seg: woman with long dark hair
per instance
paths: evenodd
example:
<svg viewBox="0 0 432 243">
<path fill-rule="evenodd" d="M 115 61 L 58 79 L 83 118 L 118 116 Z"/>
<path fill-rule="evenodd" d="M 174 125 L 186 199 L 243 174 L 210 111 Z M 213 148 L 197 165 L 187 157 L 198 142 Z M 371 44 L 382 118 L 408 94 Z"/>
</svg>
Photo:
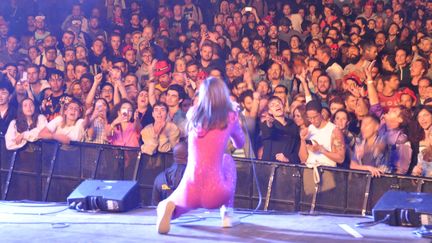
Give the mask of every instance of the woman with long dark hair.
<svg viewBox="0 0 432 243">
<path fill-rule="evenodd" d="M 124 146 L 137 147 L 139 146 L 139 133 L 141 128 L 139 123 L 138 116 L 134 109 L 133 104 L 129 100 L 123 99 L 114 109 L 113 115 L 114 114 L 118 115 L 116 117 L 106 129 L 106 133 L 108 138 L 109 143 L 112 145 Z"/>
<path fill-rule="evenodd" d="M 432 107 L 428 106 L 420 106 L 416 112 L 414 116 L 416 118 L 416 122 L 413 127 L 410 127 L 409 131 L 409 135 L 410 141 L 413 147 L 413 153 L 411 161 L 411 167 L 414 166 L 412 174 L 418 176 L 422 174 L 422 168 L 423 160 L 428 161 L 424 158 L 427 158 L 430 154 L 429 150 L 431 146 L 432 142 L 429 138 L 428 134 L 430 133 L 432 126 Z"/>
<path fill-rule="evenodd" d="M 39 132 L 45 127 L 47 123 L 47 119 L 42 115 L 35 109 L 35 105 L 33 100 L 29 98 L 24 98 L 26 99 L 22 100 L 18 107 L 16 119 L 11 121 L 8 128 L 5 136 L 6 148 L 9 150 L 13 150 L 18 149 L 22 147 L 28 142 L 33 142 L 39 139 Z"/>
<path fill-rule="evenodd" d="M 176 218 L 190 210 L 201 207 L 208 208 L 221 208 L 222 227 L 232 227 L 235 222 L 232 217 L 234 201 L 234 194 L 236 183 L 236 167 L 234 161 L 230 155 L 224 153 L 230 138 L 237 149 L 243 147 L 245 140 L 240 124 L 236 106 L 232 104 L 227 86 L 222 80 L 211 77 L 203 81 L 200 87 L 198 100 L 196 105 L 191 107 L 187 115 L 188 121 L 188 161 L 185 173 L 177 189 L 165 200 L 159 203 L 157 210 L 158 217 L 157 224 L 158 233 L 165 234 L 170 230 L 170 222 L 172 218 Z"/>
</svg>

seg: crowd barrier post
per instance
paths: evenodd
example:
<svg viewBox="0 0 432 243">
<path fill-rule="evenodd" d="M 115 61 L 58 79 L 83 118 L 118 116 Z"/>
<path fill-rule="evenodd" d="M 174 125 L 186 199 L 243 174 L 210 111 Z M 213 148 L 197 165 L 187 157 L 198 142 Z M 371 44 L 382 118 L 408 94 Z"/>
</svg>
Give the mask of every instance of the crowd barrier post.
<svg viewBox="0 0 432 243">
<path fill-rule="evenodd" d="M 96 179 L 96 176 L 99 168 L 100 162 L 100 158 L 102 153 L 104 149 L 103 146 L 99 146 L 98 152 L 94 163 L 95 165 L 95 167 L 92 174 L 92 179 Z"/>
<path fill-rule="evenodd" d="M 139 169 L 141 165 L 141 158 L 142 154 L 141 149 L 138 153 L 138 154 L 135 165 L 133 174 L 133 178 L 131 178 L 135 181 L 139 180 L 138 179 L 138 175 Z"/>
<path fill-rule="evenodd" d="M 315 208 L 317 203 L 317 197 L 320 191 L 321 187 L 321 176 L 323 172 L 321 168 L 319 167 L 313 167 L 312 170 L 313 170 L 312 173 L 314 181 L 315 187 L 314 193 L 312 197 L 312 201 L 310 210 L 310 214 L 312 214 L 315 212 Z"/>
<path fill-rule="evenodd" d="M 61 145 L 59 144 L 61 143 L 56 142 L 53 156 L 50 162 L 50 167 L 47 179 L 45 190 L 43 196 L 43 200 L 47 202 L 49 190 L 50 188 L 53 175 L 58 152 Z"/>
<path fill-rule="evenodd" d="M 372 177 L 370 174 L 367 174 L 366 177 L 367 179 L 365 189 L 363 204 L 361 212 L 362 215 L 365 216 L 367 211 L 368 202 L 369 202 L 370 189 L 371 185 Z"/>
<path fill-rule="evenodd" d="M 264 211 L 267 211 L 268 209 L 269 204 L 272 190 L 274 177 L 275 177 L 275 173 L 277 169 L 279 166 L 276 164 L 272 164 L 271 166 L 271 170 L 268 182 L 267 191 L 264 207 Z"/>
<path fill-rule="evenodd" d="M 420 193 L 421 192 L 422 192 L 423 185 L 424 183 L 424 179 L 420 178 L 418 178 L 416 182 L 417 184 L 416 192 Z"/>
<path fill-rule="evenodd" d="M 15 150 L 12 155 L 10 162 L 10 165 L 6 180 L 5 185 L 4 191 L 2 196 L 2 200 L 6 200 L 8 193 L 12 176 L 12 174 L 14 170 L 16 159 L 17 154 L 17 150 Z"/>
</svg>

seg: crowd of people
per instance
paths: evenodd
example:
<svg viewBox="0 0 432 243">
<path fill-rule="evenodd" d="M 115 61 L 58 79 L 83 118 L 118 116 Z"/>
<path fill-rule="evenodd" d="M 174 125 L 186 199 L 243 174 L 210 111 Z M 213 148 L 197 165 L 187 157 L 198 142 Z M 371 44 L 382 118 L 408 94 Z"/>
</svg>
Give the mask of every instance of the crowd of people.
<svg viewBox="0 0 432 243">
<path fill-rule="evenodd" d="M 73 141 L 140 147 L 142 152 L 150 155 L 170 151 L 187 137 L 187 111 L 197 100 L 199 87 L 209 76 L 221 79 L 229 86 L 232 102 L 237 104 L 246 143 L 241 149 L 229 144 L 226 150 L 234 156 L 253 158 L 312 166 L 333 166 L 370 171 L 374 177 L 386 173 L 432 177 L 432 0 L 322 0 L 269 1 L 265 0 L 207 0 L 197 1 L 103 0 L 58 1 L 40 0 L 31 2 L 10 0 L 0 2 L 0 134 L 5 135 L 7 149 L 18 149 L 38 139 L 53 139 L 66 144 Z"/>
</svg>

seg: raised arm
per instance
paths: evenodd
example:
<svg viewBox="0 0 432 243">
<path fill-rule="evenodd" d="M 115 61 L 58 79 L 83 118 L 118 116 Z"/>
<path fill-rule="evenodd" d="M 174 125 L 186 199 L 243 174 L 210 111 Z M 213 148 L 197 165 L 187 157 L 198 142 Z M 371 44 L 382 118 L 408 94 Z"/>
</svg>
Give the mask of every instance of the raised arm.
<svg viewBox="0 0 432 243">
<path fill-rule="evenodd" d="M 300 75 L 296 75 L 297 78 L 301 81 L 301 85 L 304 91 L 305 95 L 306 103 L 307 103 L 312 100 L 312 95 L 310 91 L 307 79 L 307 74 L 306 76 L 307 70 L 306 68 L 303 68 L 302 73 Z"/>
<path fill-rule="evenodd" d="M 150 80 L 148 84 L 149 92 L 148 90 L 149 98 L 149 102 L 152 107 L 153 107 L 155 103 L 156 104 L 157 101 L 155 91 L 155 84 L 154 80 Z"/>
<path fill-rule="evenodd" d="M 369 101 L 371 106 L 378 104 L 379 104 L 378 92 L 377 91 L 375 86 L 374 81 L 372 77 L 372 70 L 374 66 L 375 62 L 376 61 L 372 61 L 368 67 L 365 70 L 366 79 L 368 94 Z"/>
<path fill-rule="evenodd" d="M 94 99 L 95 96 L 98 88 L 101 82 L 103 77 L 102 73 L 100 73 L 94 76 L 94 81 L 92 86 L 86 98 L 85 103 L 86 108 L 88 108 L 92 106 Z"/>
</svg>

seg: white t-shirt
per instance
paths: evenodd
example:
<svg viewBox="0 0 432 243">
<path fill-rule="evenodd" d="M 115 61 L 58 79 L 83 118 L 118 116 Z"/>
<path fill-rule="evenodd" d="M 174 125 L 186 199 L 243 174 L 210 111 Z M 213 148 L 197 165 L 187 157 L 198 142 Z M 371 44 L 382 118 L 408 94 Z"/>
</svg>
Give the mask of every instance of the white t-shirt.
<svg viewBox="0 0 432 243">
<path fill-rule="evenodd" d="M 84 128 L 83 124 L 84 120 L 82 119 L 78 119 L 75 124 L 76 125 L 70 126 L 66 126 L 62 127 L 63 120 L 63 116 L 58 116 L 51 121 L 46 126 L 49 131 L 53 133 L 66 135 L 66 136 L 70 138 L 71 141 L 82 141 L 84 137 L 85 131 L 84 133 Z"/>
<path fill-rule="evenodd" d="M 340 80 L 343 79 L 343 70 L 341 66 L 335 62 L 336 63 L 334 63 L 326 69 L 327 74 L 330 76 L 332 83 L 332 87 L 337 89 L 336 80 Z"/>
</svg>

